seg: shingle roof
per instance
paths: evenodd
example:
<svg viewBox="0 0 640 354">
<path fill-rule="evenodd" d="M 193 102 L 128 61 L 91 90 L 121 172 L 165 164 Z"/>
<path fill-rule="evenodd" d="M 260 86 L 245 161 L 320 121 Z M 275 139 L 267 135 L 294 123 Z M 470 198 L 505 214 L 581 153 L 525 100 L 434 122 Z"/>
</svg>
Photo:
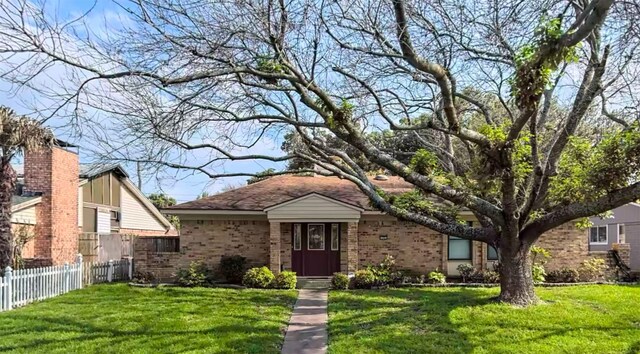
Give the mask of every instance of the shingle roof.
<svg viewBox="0 0 640 354">
<path fill-rule="evenodd" d="M 11 204 L 14 206 L 28 202 L 34 199 L 40 198 L 40 196 L 18 196 L 14 195 L 11 200 Z"/>
<path fill-rule="evenodd" d="M 79 167 L 79 178 L 92 178 L 94 177 L 110 171 L 115 170 L 120 173 L 124 176 L 128 177 L 128 175 L 122 168 L 119 164 L 115 163 L 82 163 Z M 20 177 L 24 176 L 24 165 L 20 164 L 13 164 L 12 166 L 16 172 L 16 174 Z"/>
<path fill-rule="evenodd" d="M 123 170 L 119 164 L 111 163 L 84 163 L 80 164 L 79 171 L 79 178 L 91 178 L 113 170 L 117 170 L 119 172 L 124 176 L 128 177 L 128 174 Z"/>
<path fill-rule="evenodd" d="M 356 185 L 349 181 L 335 177 L 286 175 L 271 177 L 266 180 L 204 198 L 176 205 L 166 209 L 193 210 L 225 210 L 248 211 L 261 211 L 268 207 L 282 203 L 313 193 L 317 193 L 336 200 L 368 210 L 375 210 L 370 204 L 367 196 L 358 189 Z M 413 186 L 399 177 L 390 176 L 387 181 L 371 180 L 374 184 L 389 193 L 399 193 L 411 190 Z"/>
</svg>

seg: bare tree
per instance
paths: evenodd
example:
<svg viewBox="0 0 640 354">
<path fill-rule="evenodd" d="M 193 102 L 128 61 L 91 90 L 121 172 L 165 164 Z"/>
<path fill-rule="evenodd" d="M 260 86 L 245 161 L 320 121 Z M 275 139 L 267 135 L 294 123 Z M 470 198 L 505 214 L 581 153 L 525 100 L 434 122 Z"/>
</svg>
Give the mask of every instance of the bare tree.
<svg viewBox="0 0 640 354">
<path fill-rule="evenodd" d="M 4 64 L 3 79 L 34 89 L 56 105 L 41 112 L 44 117 L 63 117 L 91 133 L 100 149 L 119 158 L 154 166 L 194 170 L 213 178 L 255 174 L 223 172 L 222 167 L 227 161 L 260 160 L 277 162 L 301 158 L 357 185 L 379 210 L 446 234 L 487 243 L 498 248 L 501 261 L 501 301 L 524 305 L 536 302 L 531 273 L 530 248 L 545 232 L 557 226 L 620 206 L 640 197 L 640 184 L 637 179 L 640 146 L 636 98 L 640 8 L 635 2 L 606 0 L 520 0 L 471 2 L 467 1 L 352 0 L 348 1 L 265 0 L 203 1 L 136 0 L 117 2 L 122 20 L 110 31 L 99 31 L 95 15 L 63 20 L 24 0 L 0 0 L 0 49 Z M 420 198 L 439 197 L 445 205 L 406 204 L 374 188 L 361 165 L 364 161 L 381 167 L 413 184 Z M 421 144 L 408 163 L 375 143 L 372 132 L 389 131 L 411 135 Z M 304 146 L 281 156 L 253 152 L 262 145 L 293 131 Z M 42 77 L 55 68 L 64 68 L 67 80 L 62 87 L 41 84 Z M 471 210 L 480 222 L 478 227 L 469 227 L 456 220 L 459 209 Z M 351 149 L 334 149 L 327 139 L 344 141 Z M 623 162 L 608 160 L 611 153 Z"/>
<path fill-rule="evenodd" d="M 12 265 L 14 249 L 14 243 L 11 224 L 12 197 L 16 188 L 16 173 L 11 165 L 12 159 L 18 154 L 25 150 L 35 151 L 44 148 L 50 147 L 53 143 L 53 135 L 50 130 L 41 126 L 38 122 L 26 117 L 17 115 L 12 110 L 0 106 L 0 269 L 4 270 L 8 266 Z"/>
</svg>

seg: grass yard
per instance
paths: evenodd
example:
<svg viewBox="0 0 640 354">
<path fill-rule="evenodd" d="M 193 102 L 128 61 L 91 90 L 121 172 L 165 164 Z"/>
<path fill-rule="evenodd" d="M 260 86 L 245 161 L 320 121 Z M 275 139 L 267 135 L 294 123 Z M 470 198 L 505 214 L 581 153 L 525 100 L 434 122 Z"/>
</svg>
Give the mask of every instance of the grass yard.
<svg viewBox="0 0 640 354">
<path fill-rule="evenodd" d="M 262 291 L 256 290 L 161 288 L 157 289 L 133 288 L 122 283 L 93 286 L 22 308 L 0 314 L 0 352 L 49 353 L 163 353 L 189 352 L 204 353 L 279 353 L 283 340 L 283 335 L 296 295 L 296 291 Z"/>
<path fill-rule="evenodd" d="M 555 288 L 537 288 L 537 293 L 546 304 L 528 308 L 517 308 L 493 302 L 493 298 L 498 294 L 498 289 L 444 288 L 433 288 L 393 289 L 385 291 L 353 291 L 331 292 L 329 300 L 329 353 L 562 353 L 640 353 L 640 286 L 609 286 L 602 285 Z"/>
</svg>

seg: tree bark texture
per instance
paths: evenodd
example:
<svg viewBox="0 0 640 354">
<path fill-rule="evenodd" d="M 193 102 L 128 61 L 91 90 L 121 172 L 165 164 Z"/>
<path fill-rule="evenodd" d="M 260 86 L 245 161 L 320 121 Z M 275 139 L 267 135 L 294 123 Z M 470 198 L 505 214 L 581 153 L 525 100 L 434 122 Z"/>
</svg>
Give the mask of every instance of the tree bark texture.
<svg viewBox="0 0 640 354">
<path fill-rule="evenodd" d="M 499 298 L 500 301 L 518 306 L 526 306 L 537 303 L 538 299 L 535 293 L 532 272 L 532 261 L 530 253 L 530 246 L 521 244 L 516 247 L 511 247 L 503 245 L 500 250 L 501 254 L 500 267 L 500 278 L 501 290 Z"/>
<path fill-rule="evenodd" d="M 16 174 L 12 167 L 11 167 L 9 159 L 1 159 L 0 162 L 0 270 L 4 270 L 7 266 L 11 265 L 13 253 L 13 238 L 11 226 L 11 201 L 15 188 Z"/>
</svg>

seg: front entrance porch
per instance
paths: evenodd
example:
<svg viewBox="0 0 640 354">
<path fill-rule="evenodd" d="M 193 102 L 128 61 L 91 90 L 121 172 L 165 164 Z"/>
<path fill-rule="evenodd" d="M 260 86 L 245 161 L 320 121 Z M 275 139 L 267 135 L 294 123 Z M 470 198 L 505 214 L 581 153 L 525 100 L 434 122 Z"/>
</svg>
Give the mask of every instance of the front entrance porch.
<svg viewBox="0 0 640 354">
<path fill-rule="evenodd" d="M 275 273 L 285 270 L 291 270 L 296 272 L 298 276 L 330 276 L 336 272 L 351 274 L 355 273 L 358 263 L 358 225 L 363 209 L 316 193 L 308 195 L 265 209 L 270 225 L 270 269 Z"/>
<path fill-rule="evenodd" d="M 299 276 L 328 276 L 340 271 L 340 223 L 292 223 L 292 235 L 291 268 Z"/>
<path fill-rule="evenodd" d="M 354 274 L 357 269 L 358 261 L 358 242 L 357 238 L 358 222 L 337 220 L 332 222 L 328 221 L 300 220 L 301 221 L 285 222 L 270 221 L 270 269 L 275 273 L 285 270 L 295 271 L 299 277 L 328 277 L 337 272 L 348 274 Z"/>
</svg>

